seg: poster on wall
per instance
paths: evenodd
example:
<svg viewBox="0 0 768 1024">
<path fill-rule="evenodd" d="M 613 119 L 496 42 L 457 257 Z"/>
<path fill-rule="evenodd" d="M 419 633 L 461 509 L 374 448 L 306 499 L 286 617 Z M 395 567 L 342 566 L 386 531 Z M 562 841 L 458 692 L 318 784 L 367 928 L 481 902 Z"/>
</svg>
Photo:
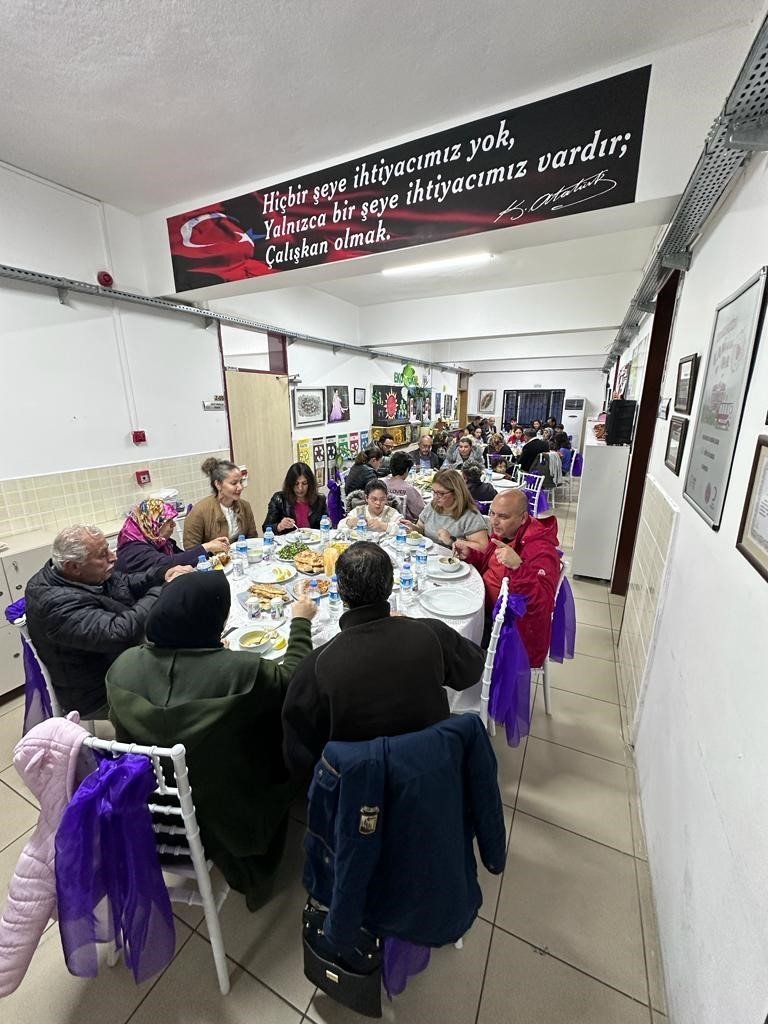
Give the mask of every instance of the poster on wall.
<svg viewBox="0 0 768 1024">
<path fill-rule="evenodd" d="M 297 439 L 296 445 L 297 455 L 297 461 L 302 462 L 307 465 L 312 465 L 313 461 L 312 456 L 312 440 L 308 438 Z"/>
<path fill-rule="evenodd" d="M 632 203 L 635 196 L 651 67 L 644 66 L 573 90 L 501 112 L 234 197 L 168 217 L 167 228 L 176 292 L 273 274 L 453 238 Z"/>
<path fill-rule="evenodd" d="M 486 416 L 493 414 L 495 412 L 496 398 L 496 390 L 480 390 L 478 398 L 478 411 L 481 415 Z"/>
<path fill-rule="evenodd" d="M 762 267 L 746 284 L 717 307 L 707 363 L 684 488 L 684 496 L 714 530 L 719 529 L 748 385 L 764 314 L 766 267 Z"/>
<path fill-rule="evenodd" d="M 336 386 L 327 386 L 326 389 L 328 416 L 328 423 L 334 423 L 349 420 L 350 416 L 349 388 L 345 385 L 340 385 Z"/>
<path fill-rule="evenodd" d="M 328 436 L 325 440 L 325 460 L 327 469 L 330 474 L 335 466 L 338 452 L 338 444 L 336 436 Z"/>
<path fill-rule="evenodd" d="M 358 432 L 354 432 L 349 434 L 349 442 L 350 456 L 353 457 L 360 451 L 360 436 Z"/>
<path fill-rule="evenodd" d="M 442 401 L 442 395 L 440 391 L 435 391 L 433 397 L 433 405 L 435 417 L 441 415 Z"/>
<path fill-rule="evenodd" d="M 453 408 L 453 395 L 445 395 L 443 402 L 443 412 L 444 418 L 450 422 L 452 420 Z"/>
<path fill-rule="evenodd" d="M 360 431 L 360 446 L 361 450 L 367 449 L 370 445 L 370 438 L 369 431 Z"/>
<path fill-rule="evenodd" d="M 325 486 L 326 480 L 326 461 L 325 438 L 321 437 L 313 438 L 312 445 L 312 449 L 314 472 L 318 486 Z"/>
<path fill-rule="evenodd" d="M 745 503 L 737 539 L 736 547 L 761 575 L 768 581 L 768 436 L 762 435 L 758 440 L 750 476 Z"/>
<path fill-rule="evenodd" d="M 293 394 L 294 425 L 296 429 L 325 422 L 325 391 L 321 388 L 310 388 L 294 387 Z"/>
<path fill-rule="evenodd" d="M 344 434 L 337 435 L 337 448 L 336 461 L 337 465 L 350 459 L 350 448 L 348 435 Z"/>
<path fill-rule="evenodd" d="M 398 424 L 404 424 L 408 422 L 408 388 L 392 385 L 378 385 L 372 384 L 370 388 L 372 412 L 372 424 L 380 426 L 390 426 Z"/>
</svg>

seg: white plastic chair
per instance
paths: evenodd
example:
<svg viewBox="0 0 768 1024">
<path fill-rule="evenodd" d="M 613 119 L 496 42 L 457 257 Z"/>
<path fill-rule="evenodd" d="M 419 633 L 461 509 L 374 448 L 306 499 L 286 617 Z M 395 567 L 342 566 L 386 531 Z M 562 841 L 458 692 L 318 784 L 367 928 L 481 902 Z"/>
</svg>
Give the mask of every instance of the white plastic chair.
<svg viewBox="0 0 768 1024">
<path fill-rule="evenodd" d="M 547 653 L 543 665 L 534 669 L 541 679 L 543 688 L 545 712 L 548 716 L 551 716 L 551 703 L 550 690 L 549 667 L 549 653 Z M 556 605 L 561 585 L 566 574 L 567 563 L 562 559 L 558 582 L 554 598 L 552 616 L 554 616 L 554 609 Z"/>
<path fill-rule="evenodd" d="M 534 517 L 538 516 L 542 490 L 543 477 L 538 474 L 521 472 L 521 484 L 522 488 L 526 494 L 528 501 L 529 514 Z"/>
<path fill-rule="evenodd" d="M 24 615 L 22 618 L 15 620 L 14 624 L 19 628 L 21 634 L 38 664 L 45 684 L 54 717 L 60 717 L 62 712 L 53 687 L 49 671 L 45 665 L 30 638 L 26 622 L 26 618 Z M 88 728 L 93 723 L 87 723 L 80 721 L 84 728 Z"/>
<path fill-rule="evenodd" d="M 153 815 L 169 819 L 167 824 L 152 823 L 157 837 L 157 852 L 191 859 L 191 865 L 181 864 L 170 867 L 163 865 L 163 875 L 171 901 L 203 907 L 221 995 L 226 995 L 230 989 L 230 981 L 219 917 L 219 912 L 229 892 L 229 886 L 225 883 L 215 894 L 211 878 L 212 863 L 206 859 L 199 831 L 186 762 L 186 752 L 183 744 L 176 744 L 171 748 L 122 743 L 89 737 L 84 740 L 84 744 L 107 755 L 129 753 L 144 756 L 151 760 L 157 782 L 156 794 L 173 798 L 173 804 L 147 804 Z M 171 766 L 176 786 L 167 785 L 163 770 L 163 761 Z M 169 844 L 163 841 L 163 836 L 186 836 L 186 845 Z M 117 956 L 112 956 L 110 963 L 116 962 Z"/>
<path fill-rule="evenodd" d="M 495 724 L 488 713 L 492 675 L 499 636 L 504 620 L 508 599 L 508 580 L 505 576 L 502 580 L 499 596 L 501 600 L 498 612 L 494 620 L 486 655 L 484 669 L 481 679 L 478 683 L 464 691 L 456 691 L 455 696 L 449 704 L 452 714 L 469 713 L 478 714 L 489 735 L 495 735 Z"/>
</svg>

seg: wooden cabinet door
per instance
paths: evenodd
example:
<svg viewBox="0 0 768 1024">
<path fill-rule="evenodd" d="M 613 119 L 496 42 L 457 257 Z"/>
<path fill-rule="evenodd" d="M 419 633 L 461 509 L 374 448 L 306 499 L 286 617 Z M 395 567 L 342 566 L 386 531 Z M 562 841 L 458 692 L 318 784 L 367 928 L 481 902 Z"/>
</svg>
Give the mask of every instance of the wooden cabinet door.
<svg viewBox="0 0 768 1024">
<path fill-rule="evenodd" d="M 20 631 L 18 627 L 11 625 L 0 626 L 0 695 L 4 694 L 19 687 L 24 684 L 24 674 Z"/>
<path fill-rule="evenodd" d="M 50 556 L 50 547 L 48 546 L 13 555 L 7 555 L 2 558 L 2 564 L 8 586 L 8 603 L 12 603 L 23 597 L 27 582 L 45 563 Z"/>
</svg>

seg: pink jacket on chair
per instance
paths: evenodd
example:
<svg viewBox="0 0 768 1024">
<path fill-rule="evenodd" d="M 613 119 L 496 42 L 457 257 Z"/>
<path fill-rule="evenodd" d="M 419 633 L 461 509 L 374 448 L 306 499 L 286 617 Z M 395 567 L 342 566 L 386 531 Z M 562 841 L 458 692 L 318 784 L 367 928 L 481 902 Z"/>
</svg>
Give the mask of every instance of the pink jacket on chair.
<svg viewBox="0 0 768 1024">
<path fill-rule="evenodd" d="M 78 785 L 78 760 L 84 739 L 90 734 L 79 725 L 79 713 L 72 712 L 65 718 L 50 718 L 31 729 L 15 747 L 14 762 L 17 772 L 40 803 L 41 808 L 37 827 L 22 851 L 9 887 L 7 899 L 0 921 L 0 998 L 16 990 L 24 977 L 48 921 L 56 916 L 55 837 L 62 816 Z"/>
</svg>

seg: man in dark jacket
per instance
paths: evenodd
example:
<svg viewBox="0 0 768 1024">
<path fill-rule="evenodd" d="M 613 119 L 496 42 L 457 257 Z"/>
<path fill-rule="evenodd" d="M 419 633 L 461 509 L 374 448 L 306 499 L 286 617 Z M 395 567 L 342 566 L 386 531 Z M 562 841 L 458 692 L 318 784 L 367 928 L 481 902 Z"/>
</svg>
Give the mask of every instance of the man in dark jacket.
<svg viewBox="0 0 768 1024">
<path fill-rule="evenodd" d="M 119 653 L 143 641 L 146 618 L 159 593 L 162 583 L 191 570 L 189 566 L 160 567 L 146 572 L 127 575 L 114 571 L 116 556 L 110 549 L 103 533 L 95 527 L 76 525 L 61 531 L 54 540 L 51 560 L 29 580 L 25 593 L 27 625 L 32 642 L 50 674 L 54 690 L 63 712 L 78 710 L 83 718 L 106 718 L 105 673 Z"/>
<path fill-rule="evenodd" d="M 541 438 L 537 437 L 536 431 L 531 428 L 527 428 L 524 432 L 526 442 L 523 447 L 520 457 L 520 465 L 523 472 L 530 472 L 537 461 L 541 453 L 549 451 L 549 443 Z"/>
<path fill-rule="evenodd" d="M 339 593 L 348 610 L 340 619 L 341 632 L 302 661 L 290 683 L 283 708 L 284 752 L 286 763 L 296 776 L 309 777 L 328 740 L 359 741 L 417 731 L 450 717 L 446 686 L 462 691 L 478 682 L 485 664 L 482 649 L 439 620 L 391 616 L 388 601 L 394 580 L 391 559 L 379 545 L 360 541 L 344 552 L 336 564 Z"/>
</svg>

